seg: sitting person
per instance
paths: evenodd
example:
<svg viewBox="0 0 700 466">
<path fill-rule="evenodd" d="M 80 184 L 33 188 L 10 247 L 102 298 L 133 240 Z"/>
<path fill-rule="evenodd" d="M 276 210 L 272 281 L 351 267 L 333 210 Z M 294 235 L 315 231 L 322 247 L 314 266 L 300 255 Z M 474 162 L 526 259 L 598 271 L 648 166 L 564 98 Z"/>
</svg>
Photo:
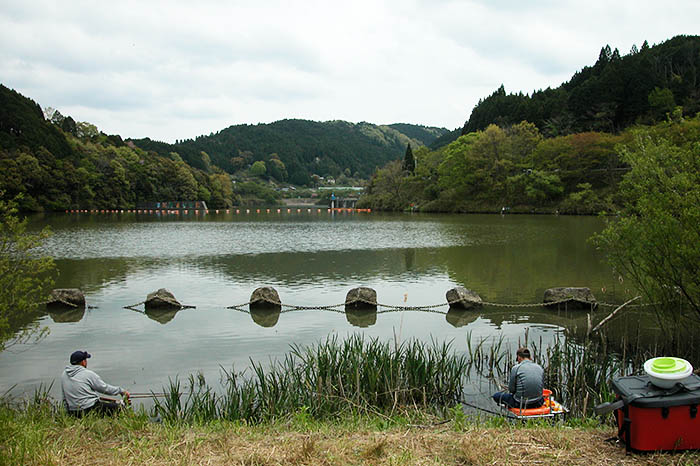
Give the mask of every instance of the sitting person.
<svg viewBox="0 0 700 466">
<path fill-rule="evenodd" d="M 516 355 L 517 364 L 511 369 L 508 390 L 493 394 L 493 398 L 496 403 L 506 405 L 513 408 L 520 408 L 524 409 L 541 407 L 543 403 L 543 368 L 531 360 L 530 350 L 524 347 L 517 350 Z"/>
<path fill-rule="evenodd" d="M 61 382 L 64 403 L 69 413 L 80 417 L 89 412 L 94 411 L 101 415 L 116 413 L 123 406 L 122 402 L 101 399 L 99 394 L 112 395 L 124 395 L 128 400 L 130 393 L 123 388 L 107 384 L 94 372 L 87 369 L 87 359 L 92 356 L 85 351 L 74 351 L 70 357 L 70 364 L 65 369 L 61 376 Z"/>
</svg>

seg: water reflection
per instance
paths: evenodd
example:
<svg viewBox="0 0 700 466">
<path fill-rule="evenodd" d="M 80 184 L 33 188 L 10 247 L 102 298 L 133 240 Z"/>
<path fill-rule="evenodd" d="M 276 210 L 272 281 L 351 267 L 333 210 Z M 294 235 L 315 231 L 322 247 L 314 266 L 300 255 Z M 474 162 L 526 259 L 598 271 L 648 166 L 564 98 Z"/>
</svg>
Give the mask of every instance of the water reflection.
<svg viewBox="0 0 700 466">
<path fill-rule="evenodd" d="M 480 316 L 479 312 L 472 310 L 461 309 L 453 307 L 450 307 L 445 317 L 447 322 L 451 325 L 456 328 L 463 327 L 475 321 Z"/>
<path fill-rule="evenodd" d="M 55 308 L 50 308 L 48 313 L 52 320 L 57 323 L 72 323 L 79 322 L 84 317 L 85 313 L 85 307 L 80 307 L 76 308 L 64 307 L 63 309 Z"/>
<path fill-rule="evenodd" d="M 173 320 L 177 313 L 182 309 L 172 308 L 147 308 L 145 311 L 146 316 L 153 320 L 162 324 L 166 324 Z"/>
<path fill-rule="evenodd" d="M 99 312 L 48 313 L 43 309 L 14 324 L 17 329 L 34 320 L 52 330 L 39 345 L 25 347 L 20 356 L 0 352 L 0 393 L 14 384 L 28 389 L 55 376 L 77 345 L 100 353 L 100 374 L 110 380 L 129 379 L 129 387 L 138 391 L 159 390 L 168 377 L 201 371 L 215 381 L 221 366 L 244 370 L 252 359 L 260 362 L 285 355 L 291 344 L 311 344 L 335 333 L 342 338 L 356 332 L 383 339 L 454 339 L 456 351 L 465 351 L 465 334 L 488 338 L 499 335 L 517 339 L 529 327 L 531 337 L 542 335 L 550 340 L 563 329 L 572 329 L 575 336 L 585 334 L 587 313 L 565 313 L 543 308 L 495 308 L 486 306 L 478 311 L 449 310 L 444 317 L 434 312 L 393 312 L 353 310 L 344 313 L 299 310 L 280 320 L 280 310 L 250 309 L 250 316 L 225 307 L 248 302 L 252 290 L 264 284 L 277 288 L 284 305 L 325 306 L 343 303 L 347 289 L 365 285 L 376 289 L 381 304 L 419 307 L 445 303 L 445 292 L 458 285 L 477 291 L 485 301 L 499 303 L 533 303 L 542 301 L 544 289 L 556 286 L 588 286 L 595 291 L 604 287 L 612 293 L 600 300 L 623 302 L 620 284 L 586 240 L 604 224 L 597 218 L 508 216 L 389 216 L 379 215 L 349 217 L 249 217 L 213 216 L 193 219 L 173 218 L 47 216 L 55 233 L 46 249 L 55 257 L 60 274 L 55 287 L 83 289 L 90 304 L 99 306 Z M 184 303 L 198 307 L 196 312 L 163 311 L 146 313 L 147 318 L 122 308 L 142 301 L 148 293 L 165 286 Z M 615 321 L 606 331 L 618 328 Z"/>
<path fill-rule="evenodd" d="M 281 312 L 281 306 L 269 305 L 263 305 L 259 304 L 250 306 L 250 314 L 253 321 L 259 326 L 267 328 L 274 327 L 278 322 Z"/>
<path fill-rule="evenodd" d="M 368 307 L 346 308 L 345 312 L 346 318 L 348 323 L 355 327 L 363 328 L 367 328 L 376 324 L 377 320 L 377 311 L 376 307 Z"/>
</svg>

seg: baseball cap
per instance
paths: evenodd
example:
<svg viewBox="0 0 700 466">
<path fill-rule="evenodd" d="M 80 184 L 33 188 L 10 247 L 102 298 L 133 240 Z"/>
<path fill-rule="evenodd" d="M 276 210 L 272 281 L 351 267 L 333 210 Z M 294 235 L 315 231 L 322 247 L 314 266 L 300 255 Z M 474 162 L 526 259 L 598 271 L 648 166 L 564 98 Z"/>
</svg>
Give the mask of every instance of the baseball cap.
<svg viewBox="0 0 700 466">
<path fill-rule="evenodd" d="M 70 363 L 75 365 L 86 359 L 91 357 L 91 355 L 86 351 L 82 351 L 78 350 L 78 351 L 73 352 L 70 357 Z"/>
</svg>

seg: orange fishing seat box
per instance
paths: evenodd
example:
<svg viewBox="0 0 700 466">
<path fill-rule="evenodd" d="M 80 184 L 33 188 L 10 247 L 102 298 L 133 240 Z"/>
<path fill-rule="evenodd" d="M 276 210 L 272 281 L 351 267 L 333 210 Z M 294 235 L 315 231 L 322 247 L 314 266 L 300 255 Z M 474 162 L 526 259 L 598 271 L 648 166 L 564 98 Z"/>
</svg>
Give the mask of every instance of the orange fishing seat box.
<svg viewBox="0 0 700 466">
<path fill-rule="evenodd" d="M 698 406 L 700 402 L 700 377 L 692 375 L 670 389 L 662 389 L 651 384 L 649 375 L 620 377 L 613 380 L 612 386 L 615 392 L 625 405 L 615 411 L 619 429 L 618 436 L 626 445 L 627 450 L 647 451 L 700 449 L 700 415 L 698 415 Z"/>
</svg>

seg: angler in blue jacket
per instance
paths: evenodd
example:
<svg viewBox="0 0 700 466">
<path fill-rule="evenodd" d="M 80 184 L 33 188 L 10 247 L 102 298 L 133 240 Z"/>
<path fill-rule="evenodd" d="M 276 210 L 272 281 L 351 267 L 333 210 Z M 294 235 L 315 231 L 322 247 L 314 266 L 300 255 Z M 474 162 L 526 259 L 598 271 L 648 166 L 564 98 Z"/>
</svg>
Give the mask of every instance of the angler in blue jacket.
<svg viewBox="0 0 700 466">
<path fill-rule="evenodd" d="M 94 372 L 87 369 L 87 359 L 92 356 L 85 351 L 74 351 L 70 357 L 70 364 L 65 369 L 61 376 L 61 382 L 64 403 L 69 413 L 81 416 L 91 411 L 95 411 L 100 414 L 115 414 L 124 404 L 119 402 L 101 399 L 100 395 L 123 395 L 128 399 L 130 395 L 128 391 L 120 387 L 107 384 Z"/>
</svg>

